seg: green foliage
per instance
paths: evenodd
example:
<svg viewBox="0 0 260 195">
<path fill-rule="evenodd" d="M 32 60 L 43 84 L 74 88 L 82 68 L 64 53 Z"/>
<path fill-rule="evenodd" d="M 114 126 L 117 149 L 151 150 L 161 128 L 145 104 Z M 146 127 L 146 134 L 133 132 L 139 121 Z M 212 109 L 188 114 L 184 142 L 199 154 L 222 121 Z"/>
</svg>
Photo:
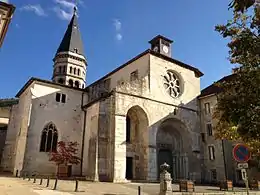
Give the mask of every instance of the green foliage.
<svg viewBox="0 0 260 195">
<path fill-rule="evenodd" d="M 253 153 L 260 153 L 260 73 L 260 39 L 259 35 L 260 31 L 260 0 L 233 0 L 229 5 L 232 10 L 233 8 L 233 19 L 228 21 L 226 25 L 220 25 L 216 26 L 216 30 L 225 38 L 231 40 L 228 44 L 229 50 L 229 59 L 232 64 L 238 65 L 237 73 L 234 75 L 232 79 L 216 84 L 223 90 L 218 96 L 218 102 L 214 116 L 218 121 L 216 128 L 217 132 L 216 137 L 218 138 L 245 142 L 252 148 Z"/>
</svg>

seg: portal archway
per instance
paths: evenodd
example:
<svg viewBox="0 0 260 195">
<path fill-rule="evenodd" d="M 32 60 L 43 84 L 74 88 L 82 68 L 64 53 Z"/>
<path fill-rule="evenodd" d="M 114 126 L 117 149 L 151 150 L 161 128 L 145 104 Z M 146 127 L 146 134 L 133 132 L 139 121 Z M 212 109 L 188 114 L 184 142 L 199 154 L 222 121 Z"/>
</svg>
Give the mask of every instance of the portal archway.
<svg viewBox="0 0 260 195">
<path fill-rule="evenodd" d="M 188 179 L 188 159 L 187 154 L 189 149 L 190 149 L 188 145 L 190 145 L 189 140 L 187 133 L 187 130 L 184 124 L 179 120 L 171 118 L 166 120 L 162 122 L 158 129 L 156 136 L 157 156 L 157 173 L 158 179 L 160 174 L 160 165 L 165 162 L 171 166 L 169 172 L 171 173 L 173 180 Z"/>
<path fill-rule="evenodd" d="M 148 124 L 149 124 L 147 115 L 143 109 L 139 106 L 132 106 L 128 111 L 126 117 L 126 171 L 126 175 L 125 175 L 127 180 L 144 180 L 147 178 L 148 172 L 148 137 L 149 139 L 148 132 Z"/>
</svg>

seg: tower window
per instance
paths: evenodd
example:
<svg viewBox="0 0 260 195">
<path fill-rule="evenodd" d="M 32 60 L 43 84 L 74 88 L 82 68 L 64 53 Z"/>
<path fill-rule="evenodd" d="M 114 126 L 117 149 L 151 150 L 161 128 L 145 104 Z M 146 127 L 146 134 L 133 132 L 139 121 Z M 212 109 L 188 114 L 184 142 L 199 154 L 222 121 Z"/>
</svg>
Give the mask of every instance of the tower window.
<svg viewBox="0 0 260 195">
<path fill-rule="evenodd" d="M 78 53 L 78 49 L 76 48 L 74 48 L 74 52 L 77 53 Z"/>
<path fill-rule="evenodd" d="M 65 103 L 66 101 L 66 95 L 65 94 L 57 93 L 56 94 L 56 102 L 58 102 Z"/>
<path fill-rule="evenodd" d="M 63 66 L 63 73 L 66 73 L 66 68 L 67 67 Z"/>
<path fill-rule="evenodd" d="M 75 87 L 79 88 L 79 81 L 75 81 Z"/>
<path fill-rule="evenodd" d="M 72 67 L 70 67 L 70 73 L 72 73 Z"/>
<path fill-rule="evenodd" d="M 61 98 L 61 102 L 64 103 L 66 102 L 66 95 L 64 94 L 62 94 Z"/>
<path fill-rule="evenodd" d="M 74 70 L 74 74 L 76 74 L 77 69 L 75 67 Z"/>
<path fill-rule="evenodd" d="M 84 84 L 82 84 L 82 88 L 84 88 Z"/>
<path fill-rule="evenodd" d="M 63 72 L 62 71 L 62 67 L 60 65 L 59 69 L 59 73 Z"/>
<path fill-rule="evenodd" d="M 78 69 L 78 74 L 80 77 L 80 69 Z"/>
<path fill-rule="evenodd" d="M 73 87 L 73 80 L 71 78 L 69 81 L 69 86 Z"/>
<path fill-rule="evenodd" d="M 59 84 L 64 84 L 64 81 L 61 77 L 58 81 Z"/>
<path fill-rule="evenodd" d="M 60 95 L 60 93 L 56 93 L 56 102 L 60 102 L 61 93 Z"/>
</svg>

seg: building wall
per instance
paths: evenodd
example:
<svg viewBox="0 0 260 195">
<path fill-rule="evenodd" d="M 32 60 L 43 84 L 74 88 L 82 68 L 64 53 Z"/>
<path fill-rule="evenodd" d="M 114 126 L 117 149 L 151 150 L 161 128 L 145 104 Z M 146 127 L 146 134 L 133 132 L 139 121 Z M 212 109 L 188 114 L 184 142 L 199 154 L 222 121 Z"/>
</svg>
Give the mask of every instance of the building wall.
<svg viewBox="0 0 260 195">
<path fill-rule="evenodd" d="M 3 152 L 1 162 L 1 169 L 4 171 L 12 172 L 14 169 L 14 164 L 16 149 L 16 139 L 18 135 L 18 131 L 19 127 L 17 123 L 19 121 L 17 120 L 18 114 L 18 110 L 19 106 L 18 104 L 11 106 L 8 128 L 6 134 L 6 139 L 2 142 L 0 143 L 4 143 Z"/>
<path fill-rule="evenodd" d="M 232 151 L 233 147 L 229 141 L 224 140 L 223 142 L 220 140 L 216 140 L 214 136 L 214 128 L 217 124 L 217 120 L 213 118 L 214 109 L 217 103 L 217 97 L 214 95 L 209 95 L 211 96 L 204 97 L 200 99 L 201 119 L 201 131 L 205 139 L 202 143 L 203 150 L 204 156 L 203 154 L 204 164 L 204 178 L 205 182 L 211 182 L 209 183 L 216 182 L 221 180 L 228 179 L 233 180 L 234 176 L 234 163 L 232 155 Z M 211 160 L 210 157 L 209 146 L 214 146 L 214 154 L 215 158 Z M 212 136 L 209 132 L 207 127 L 208 123 L 212 125 Z M 210 112 L 208 112 L 206 108 L 207 103 L 210 107 Z M 214 170 L 216 173 L 216 178 L 214 178 Z M 225 171 L 225 166 L 226 168 L 226 174 Z M 225 159 L 224 157 L 225 154 Z"/>
<path fill-rule="evenodd" d="M 75 141 L 79 144 L 78 149 L 78 155 L 80 158 L 81 150 L 82 137 L 83 121 L 83 114 L 81 109 L 82 97 L 82 92 L 71 89 L 66 88 L 52 85 L 47 85 L 44 83 L 36 83 L 31 86 L 31 98 L 32 98 L 28 124 L 28 132 L 26 149 L 26 153 L 24 159 L 24 165 L 23 170 L 28 173 L 31 174 L 35 173 L 53 175 L 56 173 L 56 167 L 54 163 L 49 161 L 48 153 L 40 152 L 40 147 L 41 135 L 44 128 L 48 123 L 52 122 L 56 126 L 58 133 L 58 141 Z M 64 103 L 56 101 L 56 93 L 65 94 L 66 96 L 66 102 Z M 72 174 L 76 175 L 80 175 L 80 165 L 76 165 L 72 167 Z"/>
<path fill-rule="evenodd" d="M 144 152 L 148 159 L 143 159 L 147 166 L 142 168 L 147 171 L 146 175 L 146 179 L 151 180 L 157 180 L 158 173 L 156 142 L 156 137 L 159 126 L 165 120 L 171 118 L 175 119 L 185 126 L 185 132 L 182 136 L 191 143 L 189 153 L 187 153 L 189 159 L 188 168 L 190 173 L 196 179 L 200 178 L 200 156 L 191 152 L 200 150 L 199 148 L 200 138 L 199 117 L 197 113 L 198 105 L 196 97 L 200 93 L 199 84 L 199 78 L 196 78 L 193 71 L 187 70 L 173 64 L 150 55 L 144 57 L 142 64 L 149 64 L 150 66 L 146 68 L 146 72 L 140 75 L 136 81 L 129 81 L 130 75 L 123 77 L 126 82 L 117 84 L 115 99 L 115 132 L 114 177 L 114 181 L 121 181 L 125 179 L 126 165 L 126 156 L 129 155 L 125 152 L 129 146 L 125 143 L 126 133 L 126 115 L 131 108 L 137 106 L 141 108 L 147 117 L 148 123 L 148 128 L 142 132 L 147 134 L 145 142 L 147 142 L 146 149 Z M 168 68 L 166 67 L 176 70 L 184 80 L 184 86 L 186 90 L 183 93 L 177 100 L 168 97 L 163 88 L 162 76 Z M 177 114 L 173 114 L 176 105 L 182 104 L 183 108 L 177 108 Z M 129 69 L 134 70 L 135 65 L 129 64 Z M 111 77 L 111 83 L 115 83 L 116 78 Z M 188 110 L 186 107 L 196 109 L 193 111 Z"/>
</svg>

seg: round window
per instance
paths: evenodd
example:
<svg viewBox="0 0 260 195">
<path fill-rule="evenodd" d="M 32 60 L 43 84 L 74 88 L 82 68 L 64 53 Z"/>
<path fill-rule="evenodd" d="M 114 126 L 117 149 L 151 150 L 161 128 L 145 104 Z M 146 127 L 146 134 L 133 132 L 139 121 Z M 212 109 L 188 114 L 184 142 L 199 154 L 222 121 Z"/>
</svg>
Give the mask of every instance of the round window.
<svg viewBox="0 0 260 195">
<path fill-rule="evenodd" d="M 181 91 L 180 83 L 180 79 L 178 78 L 176 74 L 175 74 L 171 71 L 167 71 L 167 73 L 164 77 L 164 86 L 166 90 L 166 91 L 171 97 L 176 98 L 180 95 Z"/>
</svg>

